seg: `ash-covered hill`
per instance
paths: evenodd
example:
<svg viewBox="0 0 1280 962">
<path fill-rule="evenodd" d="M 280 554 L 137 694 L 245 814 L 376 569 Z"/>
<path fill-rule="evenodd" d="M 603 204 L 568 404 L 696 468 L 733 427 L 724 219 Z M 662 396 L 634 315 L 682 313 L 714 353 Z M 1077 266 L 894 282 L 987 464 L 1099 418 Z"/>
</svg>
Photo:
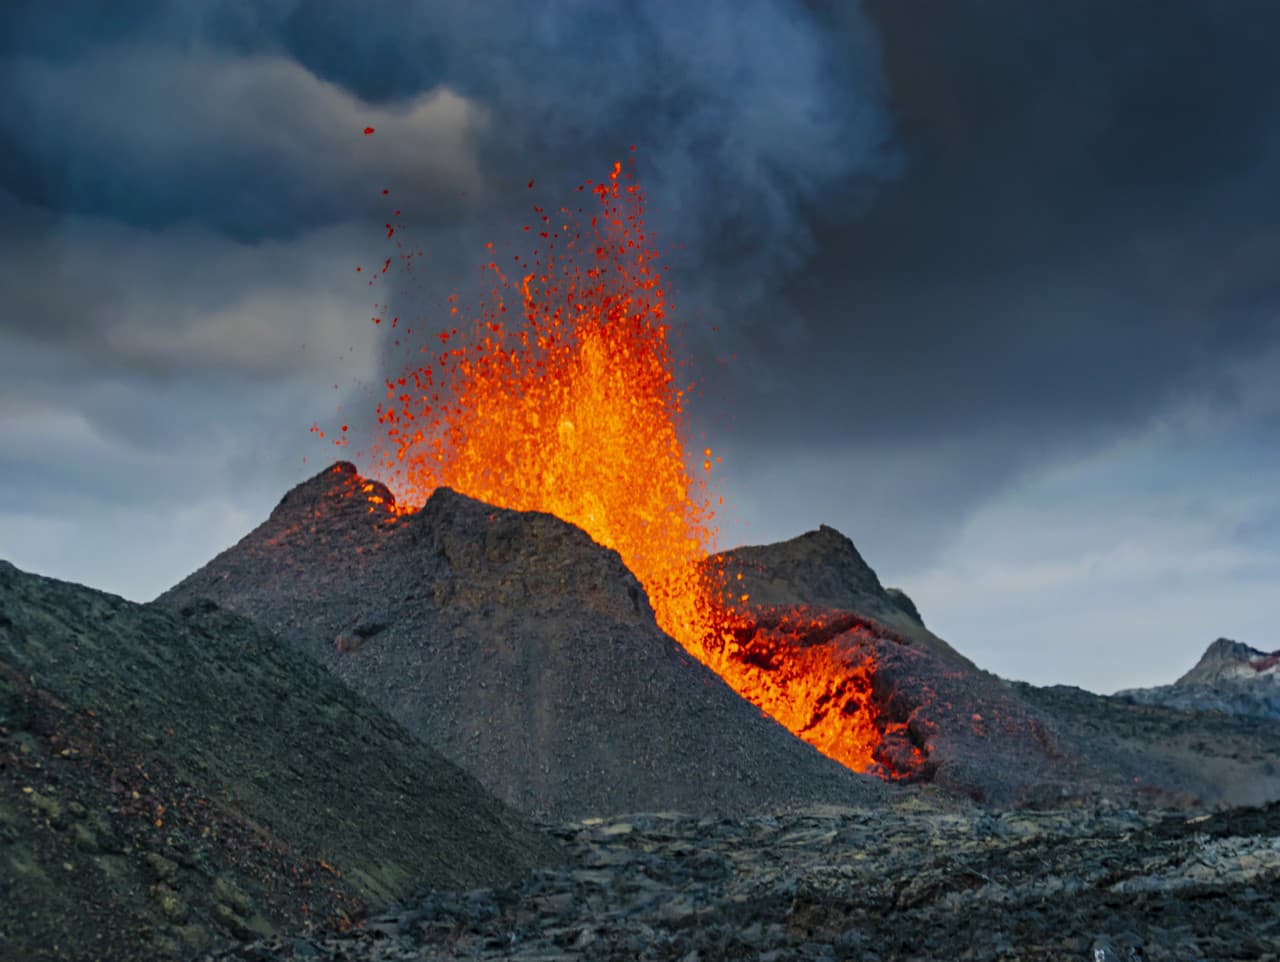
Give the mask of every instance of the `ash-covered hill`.
<svg viewBox="0 0 1280 962">
<path fill-rule="evenodd" d="M 1227 638 L 1219 638 L 1208 647 L 1196 665 L 1170 685 L 1116 692 L 1117 697 L 1136 704 L 1155 705 L 1187 712 L 1215 713 L 1276 720 L 1280 722 L 1280 651 L 1266 652 Z"/>
<path fill-rule="evenodd" d="M 0 960 L 142 960 L 180 957 L 222 940 L 303 929 L 314 924 L 349 925 L 366 911 L 407 897 L 423 886 L 465 888 L 514 880 L 533 867 L 560 860 L 560 848 L 381 711 L 257 624 L 202 601 L 174 608 L 137 604 L 80 586 L 28 574 L 0 561 Z"/>
<path fill-rule="evenodd" d="M 878 752 L 894 768 L 915 768 L 919 776 L 955 793 L 1002 806 L 1072 804 L 1105 798 L 1136 805 L 1255 804 L 1280 797 L 1280 724 L 1239 718 L 1187 717 L 1188 709 L 1264 716 L 1276 707 L 1278 657 L 1221 641 L 1177 685 L 1108 697 L 1063 687 L 1043 688 L 1006 681 L 975 667 L 925 627 L 913 603 L 900 591 L 885 588 L 846 535 L 826 527 L 777 544 L 734 549 L 721 555 L 731 594 L 745 593 L 756 624 L 786 621 L 802 625 L 810 615 L 828 626 L 821 630 L 788 634 L 761 630 L 742 650 L 751 662 L 796 666 L 818 662 L 855 663 L 863 657 L 875 662 L 870 695 L 891 731 Z M 775 667 L 775 675 L 798 670 Z"/>
<path fill-rule="evenodd" d="M 783 542 L 739 547 L 715 556 L 726 571 L 729 601 L 747 593 L 750 606 L 806 606 L 856 612 L 888 628 L 954 664 L 973 667 L 971 662 L 926 628 L 922 616 L 909 596 L 899 588 L 884 588 L 874 570 L 866 563 L 850 538 L 830 526 L 824 526 Z"/>
<path fill-rule="evenodd" d="M 763 716 L 658 629 L 644 591 L 614 552 L 600 547 L 579 529 L 549 515 L 500 510 L 441 488 L 418 513 L 396 515 L 391 493 L 341 462 L 289 492 L 266 522 L 159 599 L 172 605 L 207 596 L 276 630 L 476 776 L 500 797 L 529 813 L 570 816 L 670 809 L 729 813 L 820 801 L 864 803 L 886 796 L 889 786 L 841 767 Z"/>
</svg>

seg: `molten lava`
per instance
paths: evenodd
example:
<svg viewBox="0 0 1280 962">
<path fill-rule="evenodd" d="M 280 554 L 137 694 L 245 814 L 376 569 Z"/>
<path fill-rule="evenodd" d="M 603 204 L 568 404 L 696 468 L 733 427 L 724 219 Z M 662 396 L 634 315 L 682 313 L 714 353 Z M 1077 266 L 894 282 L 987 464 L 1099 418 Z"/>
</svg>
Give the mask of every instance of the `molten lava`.
<svg viewBox="0 0 1280 962">
<path fill-rule="evenodd" d="M 662 275 L 644 229 L 639 188 L 622 182 L 621 164 L 616 164 L 608 181 L 591 187 L 598 207 L 588 220 L 562 207 L 555 218 L 539 209 L 541 245 L 514 283 L 491 261 L 495 282 L 492 304 L 471 330 L 441 332 L 442 351 L 435 359 L 388 384 L 387 399 L 378 412 L 388 443 L 380 450 L 383 470 L 394 478 L 402 501 L 419 504 L 441 485 L 503 508 L 549 512 L 584 529 L 598 542 L 617 551 L 648 592 L 660 626 L 692 650 L 715 626 L 702 565 L 715 532 L 704 483 L 687 470 L 682 434 L 684 392 L 675 380 Z M 521 312 L 513 322 L 507 302 L 520 305 Z M 711 451 L 705 450 L 703 472 L 711 469 Z"/>
<path fill-rule="evenodd" d="M 743 609 L 727 605 L 722 575 L 707 559 L 717 533 L 705 479 L 718 459 L 703 448 L 699 473 L 687 467 L 684 430 L 686 388 L 678 382 L 669 339 L 664 272 L 644 226 L 642 194 L 616 163 L 608 180 L 590 187 L 592 210 L 562 208 L 554 215 L 535 207 L 541 223 L 524 229 L 542 242 L 513 280 L 492 260 L 485 268 L 494 276 L 491 302 L 475 324 L 440 332 L 440 347 L 430 360 L 387 382 L 387 397 L 377 410 L 384 437 L 373 448 L 374 463 L 391 479 L 402 504 L 418 507 L 441 485 L 502 508 L 548 512 L 583 529 L 597 542 L 616 551 L 645 588 L 660 626 L 745 698 L 829 756 L 860 772 L 876 767 L 875 754 L 886 729 L 871 697 L 871 656 L 803 641 L 809 626 L 762 630 Z"/>
</svg>

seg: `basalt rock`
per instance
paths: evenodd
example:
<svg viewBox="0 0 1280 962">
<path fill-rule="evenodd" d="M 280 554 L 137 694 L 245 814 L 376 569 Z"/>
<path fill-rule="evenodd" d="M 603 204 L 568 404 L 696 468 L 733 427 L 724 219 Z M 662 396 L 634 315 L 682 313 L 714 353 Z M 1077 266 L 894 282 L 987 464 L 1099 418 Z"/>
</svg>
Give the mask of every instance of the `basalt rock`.
<svg viewBox="0 0 1280 962">
<path fill-rule="evenodd" d="M 302 958 L 328 962 L 423 962 L 427 960 L 631 960 L 758 959 L 787 962 L 845 959 L 914 960 L 1153 960 L 1275 959 L 1280 937 L 1280 872 L 1280 807 L 1193 816 L 1099 807 L 1049 812 L 936 811 L 915 804 L 874 810 L 830 807 L 775 816 L 702 820 L 666 813 L 568 823 L 554 828 L 572 851 L 572 862 L 504 890 L 426 893 L 346 934 L 261 941 L 218 956 L 219 962 L 278 962 Z"/>
<path fill-rule="evenodd" d="M 469 771 L 499 796 L 525 812 L 566 817 L 661 809 L 731 812 L 807 803 L 880 799 L 890 790 L 880 781 L 848 771 L 800 741 L 742 699 L 658 629 L 644 591 L 616 554 L 552 515 L 501 510 L 441 488 L 416 513 L 397 515 L 389 492 L 358 477 L 353 466 L 342 462 L 291 491 L 264 524 L 161 597 L 169 605 L 207 596 L 272 628 Z"/>
<path fill-rule="evenodd" d="M 1255 804 L 1280 797 L 1280 774 L 1273 759 L 1280 750 L 1280 724 L 1240 724 L 1204 716 L 1188 717 L 1187 710 L 1226 712 L 1280 720 L 1279 657 L 1221 640 L 1178 685 L 1108 698 L 1076 689 L 1042 688 L 1006 681 L 979 669 L 923 626 L 915 607 L 902 592 L 884 588 L 848 538 L 826 526 L 782 543 L 736 549 L 718 556 L 728 574 L 728 595 L 759 626 L 778 621 L 780 609 L 793 625 L 812 621 L 826 627 L 782 634 L 760 630 L 744 651 L 759 661 L 762 636 L 774 662 L 869 661 L 875 665 L 871 698 L 887 732 L 876 756 L 886 769 L 913 780 L 931 782 L 953 793 L 998 806 L 1076 805 L 1107 798 L 1137 805 Z M 836 703 L 842 697 L 834 687 L 823 698 Z M 830 629 L 848 625 L 847 633 Z"/>
<path fill-rule="evenodd" d="M 1280 792 L 1255 761 L 1233 767 L 1231 760 L 1280 745 L 1280 731 L 1220 732 L 1213 759 L 1190 737 L 1177 737 L 1185 722 L 1174 713 L 1157 709 L 1147 712 L 1143 728 L 1114 711 L 1114 701 L 1082 692 L 1078 701 L 1044 698 L 1045 691 L 962 666 L 855 613 L 809 608 L 757 609 L 754 632 L 739 639 L 731 657 L 747 667 L 752 684 L 794 686 L 809 696 L 812 714 L 800 727 L 823 736 L 825 718 L 872 711 L 882 734 L 873 754 L 873 769 L 910 785 L 925 783 L 959 797 L 1002 808 L 1075 806 L 1109 800 L 1135 805 L 1192 806 L 1205 802 L 1266 800 Z M 1080 722 L 1105 721 L 1102 731 Z M 1180 748 L 1164 754 L 1163 745 Z"/>
</svg>

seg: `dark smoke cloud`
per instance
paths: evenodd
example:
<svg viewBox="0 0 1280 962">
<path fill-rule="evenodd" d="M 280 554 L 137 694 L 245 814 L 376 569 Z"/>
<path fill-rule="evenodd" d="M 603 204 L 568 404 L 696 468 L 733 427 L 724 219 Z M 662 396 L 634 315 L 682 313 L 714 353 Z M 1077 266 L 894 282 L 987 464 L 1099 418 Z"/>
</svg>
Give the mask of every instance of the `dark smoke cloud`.
<svg viewBox="0 0 1280 962">
<path fill-rule="evenodd" d="M 695 263 L 708 255 L 744 283 L 796 264 L 812 248 L 798 205 L 819 202 L 828 189 L 860 185 L 862 195 L 894 171 L 871 33 L 852 21 L 839 41 L 803 7 L 788 0 L 748 0 L 735 4 L 586 2 L 405 4 L 294 0 L 290 2 L 155 4 L 106 29 L 102 5 L 86 4 L 80 28 L 63 12 L 31 3 L 9 43 L 10 96 L 0 110 L 0 127 L 17 149 L 5 164 L 4 184 L 21 199 L 155 227 L 190 219 L 246 239 L 291 233 L 368 212 L 367 200 L 385 180 L 429 226 L 449 221 L 484 199 L 457 200 L 468 187 L 452 164 L 432 164 L 438 147 L 415 136 L 412 124 L 384 133 L 375 151 L 350 141 L 360 104 L 392 115 L 435 89 L 463 98 L 471 114 L 452 119 L 484 177 L 500 192 L 533 176 L 549 177 L 564 189 L 602 174 L 635 143 L 660 230 Z"/>
<path fill-rule="evenodd" d="M 601 177 L 636 144 L 637 171 L 651 199 L 650 222 L 666 245 L 678 244 L 690 291 L 765 289 L 813 249 L 801 209 L 829 193 L 850 211 L 895 171 L 872 34 L 856 16 L 837 37 L 810 10 L 788 0 L 749 0 L 745 4 L 488 3 L 207 2 L 203 0 L 59 3 L 13 0 L 0 33 L 0 222 L 5 296 L 0 311 L 7 466 L 20 489 L 34 470 L 50 480 L 34 512 L 105 500 L 116 510 L 170 503 L 173 490 L 204 504 L 228 475 L 205 472 L 197 485 L 175 481 L 198 464 L 228 464 L 258 492 L 296 481 L 298 448 L 286 440 L 331 410 L 328 381 L 367 376 L 369 302 L 393 299 L 401 312 L 437 327 L 449 289 L 478 293 L 475 269 L 485 242 L 519 230 L 532 202 L 559 205 L 582 180 Z M 428 249 L 423 286 L 404 279 L 367 291 L 350 271 L 377 251 L 391 206 L 404 209 L 405 235 Z M 342 418 L 358 424 L 368 392 L 357 387 Z M 235 427 L 248 422 L 268 441 L 250 443 Z M 133 480 L 130 465 L 142 465 L 150 483 Z"/>
<path fill-rule="evenodd" d="M 1046 6 L 1004 0 L 962 4 L 875 0 L 864 5 L 882 38 L 885 79 L 905 161 L 903 174 L 854 219 L 810 207 L 819 252 L 792 276 L 778 298 L 745 313 L 731 347 L 740 359 L 727 367 L 708 365 L 708 398 L 731 397 L 733 412 L 763 446 L 799 449 L 826 444 L 891 446 L 968 433 L 1003 434 L 1009 470 L 1132 429 L 1166 405 L 1197 395 L 1222 404 L 1219 369 L 1234 358 L 1260 353 L 1280 338 L 1276 260 L 1280 252 L 1280 125 L 1280 69 L 1267 40 L 1280 25 L 1280 12 L 1253 4 L 1087 2 Z M 793 412 L 808 399 L 820 399 L 825 418 L 795 418 Z"/>
</svg>

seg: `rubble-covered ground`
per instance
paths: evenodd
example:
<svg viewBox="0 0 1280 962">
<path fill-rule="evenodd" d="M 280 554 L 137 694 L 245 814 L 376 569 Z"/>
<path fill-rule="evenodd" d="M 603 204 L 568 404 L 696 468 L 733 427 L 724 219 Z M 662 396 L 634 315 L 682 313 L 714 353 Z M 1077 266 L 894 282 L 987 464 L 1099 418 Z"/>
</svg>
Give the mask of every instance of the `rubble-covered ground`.
<svg viewBox="0 0 1280 962">
<path fill-rule="evenodd" d="M 586 820 L 553 827 L 572 853 L 569 865 L 536 872 L 515 886 L 456 894 L 429 893 L 340 936 L 259 942 L 207 959 L 372 962 L 376 960 L 493 959 L 544 960 L 664 959 L 1057 960 L 1280 960 L 1280 805 L 1195 815 L 1102 807 L 997 813 L 921 798 L 883 809 L 819 808 L 772 816 L 719 819 L 661 813 Z"/>
</svg>

